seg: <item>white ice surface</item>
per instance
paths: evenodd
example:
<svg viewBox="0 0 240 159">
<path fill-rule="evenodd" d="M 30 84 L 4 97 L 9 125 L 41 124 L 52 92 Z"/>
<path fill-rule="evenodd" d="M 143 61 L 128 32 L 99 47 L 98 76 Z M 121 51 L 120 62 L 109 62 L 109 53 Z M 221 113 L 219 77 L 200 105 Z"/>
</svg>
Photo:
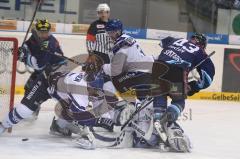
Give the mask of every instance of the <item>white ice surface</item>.
<svg viewBox="0 0 240 159">
<path fill-rule="evenodd" d="M 4 133 L 0 138 L 0 159 L 6 159 L 10 158 L 19 159 L 54 159 L 123 159 L 240 159 L 240 103 L 234 102 L 202 101 L 188 100 L 186 104 L 186 113 L 189 113 L 191 108 L 192 114 L 192 120 L 188 119 L 187 121 L 181 121 L 181 124 L 193 142 L 194 148 L 191 153 L 181 153 L 159 152 L 158 150 L 144 149 L 107 149 L 83 150 L 76 147 L 71 141 L 71 139 L 61 138 L 49 135 L 49 127 L 54 113 L 51 111 L 54 104 L 52 101 L 45 103 L 40 113 L 39 119 L 33 122 L 25 122 L 20 124 L 13 128 L 12 134 Z M 29 140 L 24 142 L 21 140 L 24 138 L 28 138 Z"/>
</svg>

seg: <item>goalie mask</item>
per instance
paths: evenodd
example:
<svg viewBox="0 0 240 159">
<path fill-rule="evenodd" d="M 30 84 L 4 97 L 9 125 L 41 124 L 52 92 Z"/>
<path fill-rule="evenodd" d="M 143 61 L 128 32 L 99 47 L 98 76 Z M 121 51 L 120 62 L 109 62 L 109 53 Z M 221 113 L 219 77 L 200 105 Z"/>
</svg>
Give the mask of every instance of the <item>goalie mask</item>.
<svg viewBox="0 0 240 159">
<path fill-rule="evenodd" d="M 88 83 L 91 82 L 95 81 L 101 72 L 102 67 L 104 63 L 102 59 L 98 56 L 94 54 L 90 54 L 85 63 L 83 67 L 82 68 L 83 71 L 85 71 L 85 77 L 84 77 L 85 79 Z"/>
</svg>

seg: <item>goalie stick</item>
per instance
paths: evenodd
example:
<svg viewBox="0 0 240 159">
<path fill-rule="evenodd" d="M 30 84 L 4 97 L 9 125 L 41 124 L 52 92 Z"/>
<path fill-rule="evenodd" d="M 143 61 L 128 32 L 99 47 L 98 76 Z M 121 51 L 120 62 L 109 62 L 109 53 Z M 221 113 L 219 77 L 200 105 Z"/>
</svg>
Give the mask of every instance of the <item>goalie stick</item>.
<svg viewBox="0 0 240 159">
<path fill-rule="evenodd" d="M 104 131 L 96 131 L 92 129 L 92 131 L 93 135 L 99 144 L 96 146 L 99 148 L 121 148 L 126 146 L 126 140 L 128 144 L 129 142 L 126 133 L 131 133 L 133 130 L 144 139 L 148 141 L 151 137 L 154 129 L 153 121 L 153 117 L 151 117 L 149 128 L 146 130 L 145 131 L 141 129 L 141 127 L 137 124 L 139 123 L 131 122 L 130 126 L 128 127 L 132 129 L 123 130 L 125 131 L 116 132 L 111 135 L 107 136 L 105 132 L 104 134 Z M 119 130 L 117 125 L 117 127 L 114 128 L 114 131 Z M 120 133 L 117 135 L 116 137 L 116 133 Z"/>
<path fill-rule="evenodd" d="M 133 121 L 132 120 L 138 113 L 149 105 L 153 100 L 153 98 L 147 97 L 146 98 L 141 104 L 141 106 L 139 106 L 136 110 L 129 118 L 122 126 L 121 129 L 122 132 L 128 124 L 131 124 L 129 123 Z"/>
</svg>

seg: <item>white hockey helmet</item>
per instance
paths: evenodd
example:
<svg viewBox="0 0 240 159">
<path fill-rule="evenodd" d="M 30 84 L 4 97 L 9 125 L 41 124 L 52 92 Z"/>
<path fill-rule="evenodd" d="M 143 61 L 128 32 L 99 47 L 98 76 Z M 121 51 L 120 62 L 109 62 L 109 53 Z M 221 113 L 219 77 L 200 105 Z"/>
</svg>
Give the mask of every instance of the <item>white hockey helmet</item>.
<svg viewBox="0 0 240 159">
<path fill-rule="evenodd" d="M 108 12 L 106 11 L 110 12 L 110 8 L 108 4 L 106 3 L 103 3 L 99 4 L 96 10 L 98 12 L 103 11 L 105 11 Z"/>
</svg>

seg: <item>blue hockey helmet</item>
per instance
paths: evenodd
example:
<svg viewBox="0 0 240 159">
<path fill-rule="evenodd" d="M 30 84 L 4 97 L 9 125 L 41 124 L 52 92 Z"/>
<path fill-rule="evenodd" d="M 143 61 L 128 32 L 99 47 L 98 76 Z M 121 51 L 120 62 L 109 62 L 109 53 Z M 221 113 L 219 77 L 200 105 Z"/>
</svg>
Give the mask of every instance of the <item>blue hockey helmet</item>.
<svg viewBox="0 0 240 159">
<path fill-rule="evenodd" d="M 108 32 L 117 31 L 121 31 L 121 33 L 123 29 L 123 25 L 122 22 L 118 19 L 111 19 L 113 20 L 109 20 L 106 25 L 106 31 Z"/>
</svg>

